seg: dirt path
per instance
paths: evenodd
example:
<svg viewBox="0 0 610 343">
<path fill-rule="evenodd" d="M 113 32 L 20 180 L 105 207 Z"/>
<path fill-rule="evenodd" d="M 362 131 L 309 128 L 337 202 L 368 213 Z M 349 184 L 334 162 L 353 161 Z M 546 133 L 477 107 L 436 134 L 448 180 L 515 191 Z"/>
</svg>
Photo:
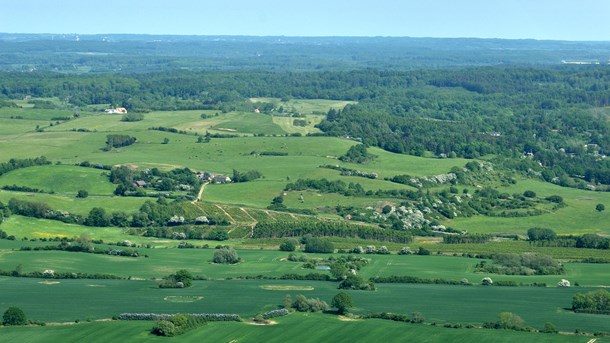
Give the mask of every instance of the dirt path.
<svg viewBox="0 0 610 343">
<path fill-rule="evenodd" d="M 192 201 L 193 204 L 198 201 L 200 201 L 205 188 L 205 186 L 209 184 L 209 182 L 206 182 L 202 184 L 197 196 L 195 200 Z"/>
<path fill-rule="evenodd" d="M 229 218 L 230 222 L 236 223 L 234 222 L 236 222 L 234 218 L 220 206 L 218 205 L 214 205 L 219 209 Z"/>
<path fill-rule="evenodd" d="M 243 212 L 255 223 L 258 221 L 250 215 L 242 206 L 241 208 L 239 209 Z"/>
</svg>

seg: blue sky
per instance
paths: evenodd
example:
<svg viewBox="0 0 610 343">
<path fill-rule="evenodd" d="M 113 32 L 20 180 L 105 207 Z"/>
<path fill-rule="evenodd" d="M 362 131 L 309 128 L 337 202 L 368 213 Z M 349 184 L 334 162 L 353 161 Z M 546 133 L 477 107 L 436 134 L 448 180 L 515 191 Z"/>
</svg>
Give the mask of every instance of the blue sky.
<svg viewBox="0 0 610 343">
<path fill-rule="evenodd" d="M 524 38 L 567 40 L 610 40 L 610 0 L 602 0 L 371 0 L 192 0 L 0 0 L 0 32 L 19 33 L 79 33 L 83 34 L 108 33 L 178 34 L 189 35 L 234 35 L 333 36 L 390 36 L 435 37 Z"/>
</svg>

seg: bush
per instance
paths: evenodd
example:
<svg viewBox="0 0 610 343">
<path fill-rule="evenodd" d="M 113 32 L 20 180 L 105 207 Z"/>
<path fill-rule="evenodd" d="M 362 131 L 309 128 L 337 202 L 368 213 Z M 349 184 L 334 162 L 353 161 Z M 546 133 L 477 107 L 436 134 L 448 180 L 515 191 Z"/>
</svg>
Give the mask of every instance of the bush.
<svg viewBox="0 0 610 343">
<path fill-rule="evenodd" d="M 422 246 L 420 246 L 417 252 L 417 255 L 430 255 L 431 253 L 430 251 Z"/>
<path fill-rule="evenodd" d="M 228 248 L 223 248 L 217 249 L 214 253 L 213 257 L 212 262 L 216 263 L 227 264 L 235 264 L 240 262 L 241 260 L 238 255 L 236 251 L 231 247 L 226 247 Z"/>
<path fill-rule="evenodd" d="M 522 194 L 526 197 L 530 198 L 534 198 L 536 197 L 536 193 L 535 192 L 530 190 L 527 190 Z"/>
<path fill-rule="evenodd" d="M 274 318 L 276 317 L 285 316 L 289 314 L 289 312 L 286 308 L 282 308 L 284 309 L 273 310 L 266 312 L 262 314 L 263 319 L 267 320 L 268 319 Z"/>
<path fill-rule="evenodd" d="M 229 235 L 227 231 L 225 230 L 220 229 L 216 229 L 209 234 L 207 238 L 209 240 L 224 241 L 229 239 Z"/>
<path fill-rule="evenodd" d="M 493 280 L 489 277 L 486 277 L 482 279 L 481 284 L 485 286 L 491 285 L 493 284 Z"/>
<path fill-rule="evenodd" d="M 76 197 L 79 198 L 87 198 L 89 194 L 88 195 L 88 191 L 84 190 L 79 190 L 77 193 Z"/>
<path fill-rule="evenodd" d="M 158 336 L 164 336 L 171 337 L 176 335 L 176 327 L 171 321 L 167 320 L 160 320 L 162 321 L 158 321 L 152 329 L 151 332 L 152 333 Z"/>
<path fill-rule="evenodd" d="M 4 312 L 3 317 L 3 325 L 23 325 L 27 324 L 27 320 L 25 314 L 20 308 L 16 307 L 10 307 Z"/>
<path fill-rule="evenodd" d="M 329 309 L 329 307 L 327 303 L 317 298 L 307 298 L 302 295 L 297 295 L 294 302 L 292 306 L 296 311 L 303 312 L 316 312 L 325 311 Z"/>
<path fill-rule="evenodd" d="M 279 247 L 280 251 L 295 251 L 298 244 L 298 242 L 294 239 L 289 239 L 282 242 Z"/>
</svg>

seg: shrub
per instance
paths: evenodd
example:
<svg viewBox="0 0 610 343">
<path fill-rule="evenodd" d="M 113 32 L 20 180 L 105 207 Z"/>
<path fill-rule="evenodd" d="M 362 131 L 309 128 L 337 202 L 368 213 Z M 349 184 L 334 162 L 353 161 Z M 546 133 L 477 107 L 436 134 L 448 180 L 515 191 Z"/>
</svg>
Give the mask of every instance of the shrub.
<svg viewBox="0 0 610 343">
<path fill-rule="evenodd" d="M 229 235 L 227 231 L 222 229 L 216 229 L 209 234 L 207 238 L 209 240 L 224 241 L 229 239 Z"/>
<path fill-rule="evenodd" d="M 295 251 L 298 244 L 298 242 L 294 239 L 289 239 L 282 242 L 279 247 L 280 251 Z"/>
<path fill-rule="evenodd" d="M 559 283 L 558 281 L 558 286 L 561 287 L 569 287 L 571 286 L 570 281 L 566 280 L 567 279 L 562 279 Z"/>
<path fill-rule="evenodd" d="M 486 277 L 482 279 L 481 284 L 486 286 L 491 285 L 493 284 L 493 280 L 489 277 Z"/>
<path fill-rule="evenodd" d="M 430 255 L 431 253 L 430 251 L 422 246 L 420 246 L 417 252 L 417 255 Z"/>
<path fill-rule="evenodd" d="M 527 190 L 522 194 L 526 197 L 530 198 L 534 198 L 536 197 L 536 193 L 535 192 L 530 190 Z"/>
<path fill-rule="evenodd" d="M 402 247 L 398 253 L 400 255 L 409 255 L 413 254 L 413 251 L 409 248 L 411 247 Z"/>
<path fill-rule="evenodd" d="M 152 333 L 159 336 L 164 336 L 171 337 L 176 335 L 176 327 L 171 321 L 167 320 L 160 320 L 162 321 L 158 321 L 152 329 L 151 332 Z"/>
<path fill-rule="evenodd" d="M 289 314 L 289 311 L 285 308 L 281 309 L 273 310 L 263 313 L 262 315 L 263 319 L 267 320 L 268 319 L 274 318 L 276 317 L 285 316 Z"/>
<path fill-rule="evenodd" d="M 227 264 L 235 264 L 241 261 L 236 251 L 231 247 L 227 247 L 225 248 L 221 248 L 216 250 L 214 253 L 213 257 L 212 262 L 216 263 Z"/>
<path fill-rule="evenodd" d="M 327 303 L 317 298 L 307 298 L 302 295 L 297 295 L 294 302 L 292 306 L 296 311 L 303 312 L 316 312 L 325 311 L 329 309 L 329 307 Z"/>
</svg>

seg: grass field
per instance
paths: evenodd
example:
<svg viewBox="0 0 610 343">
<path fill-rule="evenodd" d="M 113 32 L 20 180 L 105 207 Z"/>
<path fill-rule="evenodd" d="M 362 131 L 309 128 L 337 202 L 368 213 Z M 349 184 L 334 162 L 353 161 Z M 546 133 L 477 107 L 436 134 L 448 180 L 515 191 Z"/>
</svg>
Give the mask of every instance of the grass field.
<svg viewBox="0 0 610 343">
<path fill-rule="evenodd" d="M 124 211 L 128 213 L 137 211 L 145 201 L 154 199 L 142 197 L 139 198 L 135 197 L 101 196 L 90 196 L 86 198 L 76 198 L 76 193 L 66 196 L 58 194 L 31 193 L 21 192 L 16 192 L 0 190 L 0 201 L 6 204 L 12 198 L 16 198 L 22 200 L 42 202 L 47 203 L 53 210 L 64 210 L 74 214 L 86 216 L 93 207 L 101 207 L 105 208 L 106 212 L 111 213 L 114 211 Z"/>
<path fill-rule="evenodd" d="M 110 341 L 133 342 L 149 341 L 154 342 L 199 342 L 204 341 L 219 342 L 320 342 L 332 340 L 334 342 L 376 341 L 391 342 L 451 342 L 462 343 L 485 342 L 511 343 L 516 341 L 549 343 L 578 342 L 586 342 L 591 338 L 581 336 L 517 332 L 504 330 L 464 329 L 452 329 L 379 320 L 344 321 L 335 316 L 322 314 L 302 314 L 294 313 L 288 316 L 276 319 L 277 325 L 263 326 L 251 325 L 244 323 L 229 323 L 215 322 L 177 337 L 157 337 L 149 333 L 152 323 L 136 321 L 132 322 L 122 321 L 82 323 L 75 325 L 0 328 L 0 335 L 8 341 L 29 343 L 46 342 L 96 342 L 105 343 Z M 610 341 L 606 338 L 597 338 L 596 343 L 602 343 Z"/>
<path fill-rule="evenodd" d="M 558 233 L 569 234 L 597 233 L 610 234 L 610 211 L 599 212 L 595 210 L 596 204 L 601 203 L 610 207 L 610 192 L 594 192 L 562 187 L 548 183 L 532 180 L 519 180 L 515 186 L 502 188 L 501 192 L 514 193 L 522 193 L 526 190 L 534 190 L 540 198 L 552 195 L 559 195 L 563 198 L 567 206 L 554 212 L 538 216 L 515 218 L 492 217 L 476 216 L 468 218 L 459 218 L 445 221 L 445 225 L 475 233 L 487 233 L 510 232 L 524 234 L 531 227 L 543 227 L 550 228 Z"/>
<path fill-rule="evenodd" d="M 58 165 L 44 165 L 15 170 L 0 176 L 0 186 L 17 184 L 19 186 L 26 186 L 43 190 L 49 192 L 71 196 L 75 196 L 79 190 L 85 190 L 89 192 L 89 195 L 111 195 L 116 186 L 109 182 L 108 176 L 108 172 L 97 169 L 74 166 Z"/>
<path fill-rule="evenodd" d="M 155 278 L 166 276 L 181 268 L 187 268 L 192 274 L 214 278 L 230 278 L 250 276 L 278 276 L 289 273 L 306 274 L 319 271 L 302 268 L 303 263 L 284 261 L 289 253 L 280 251 L 245 249 L 238 250 L 243 262 L 233 266 L 226 266 L 208 263 L 212 258 L 215 249 L 166 249 L 162 243 L 176 245 L 176 241 L 162 240 L 130 236 L 122 237 L 138 244 L 159 244 L 157 249 L 139 249 L 140 253 L 149 257 L 132 258 L 103 255 L 54 251 L 13 251 L 26 244 L 13 242 L 5 248 L 0 246 L 0 269 L 11 270 L 20 263 L 25 272 L 38 271 L 52 269 L 61 272 L 73 272 L 86 271 L 92 273 L 112 274 L 124 277 Z M 565 278 L 582 286 L 610 286 L 610 280 L 607 276 L 610 271 L 610 264 L 565 263 L 566 274 L 559 275 L 536 275 L 532 276 L 484 274 L 475 272 L 474 267 L 481 259 L 460 257 L 404 255 L 364 255 L 371 263 L 360 271 L 360 275 L 365 278 L 377 276 L 406 275 L 429 279 L 444 279 L 457 281 L 465 278 L 477 285 L 484 276 L 491 276 L 493 280 L 509 280 L 525 284 L 544 283 L 553 288 L 561 279 Z M 120 236 L 112 236 L 109 232 L 107 242 L 122 241 Z M 331 255 L 307 254 L 296 254 L 316 258 L 325 258 Z M 213 247 L 218 242 L 192 241 L 199 246 L 206 242 Z M 96 232 L 87 231 L 92 235 Z"/>
</svg>

